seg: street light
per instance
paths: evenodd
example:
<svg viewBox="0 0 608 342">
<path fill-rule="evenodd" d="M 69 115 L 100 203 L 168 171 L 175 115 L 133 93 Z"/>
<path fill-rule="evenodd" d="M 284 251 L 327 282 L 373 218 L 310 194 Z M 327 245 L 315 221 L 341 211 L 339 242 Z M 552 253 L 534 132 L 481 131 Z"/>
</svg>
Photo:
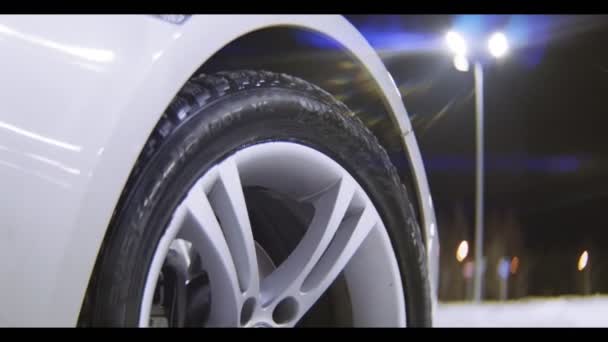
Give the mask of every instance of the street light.
<svg viewBox="0 0 608 342">
<path fill-rule="evenodd" d="M 467 58 L 463 55 L 455 55 L 453 60 L 454 66 L 457 70 L 463 72 L 467 72 L 469 69 L 469 63 Z"/>
<path fill-rule="evenodd" d="M 458 33 L 454 31 L 451 31 L 446 34 L 446 41 L 450 50 L 457 55 L 466 55 L 467 51 L 467 45 L 466 41 L 463 36 Z"/>
<path fill-rule="evenodd" d="M 508 49 L 508 43 L 505 35 L 501 32 L 497 32 L 492 34 L 488 41 L 488 49 L 492 56 L 496 58 L 502 57 L 507 53 Z"/>
<path fill-rule="evenodd" d="M 577 268 L 579 272 L 583 273 L 583 293 L 588 295 L 591 291 L 591 278 L 590 280 L 591 275 L 590 270 L 587 268 L 589 260 L 589 254 L 587 250 L 584 250 L 580 256 L 578 261 Z"/>
<path fill-rule="evenodd" d="M 583 271 L 587 265 L 588 261 L 588 252 L 585 250 L 581 255 L 579 258 L 578 265 L 577 264 L 578 271 Z"/>
<path fill-rule="evenodd" d="M 468 255 L 469 248 L 468 246 L 468 242 L 465 240 L 463 240 L 459 245 L 456 252 L 456 258 L 458 262 L 462 262 Z"/>
<path fill-rule="evenodd" d="M 463 35 L 455 31 L 449 31 L 446 35 L 446 42 L 449 49 L 454 55 L 454 65 L 457 70 L 467 72 L 469 68 L 468 58 L 472 59 L 474 63 L 475 93 L 476 125 L 476 177 L 475 230 L 475 263 L 474 296 L 475 301 L 481 301 L 483 262 L 483 169 L 484 165 L 483 156 L 483 65 L 475 51 L 469 51 L 467 41 Z M 501 58 L 507 54 L 509 47 L 508 41 L 504 33 L 498 32 L 494 32 L 489 38 L 487 42 L 488 53 L 495 58 Z"/>
</svg>

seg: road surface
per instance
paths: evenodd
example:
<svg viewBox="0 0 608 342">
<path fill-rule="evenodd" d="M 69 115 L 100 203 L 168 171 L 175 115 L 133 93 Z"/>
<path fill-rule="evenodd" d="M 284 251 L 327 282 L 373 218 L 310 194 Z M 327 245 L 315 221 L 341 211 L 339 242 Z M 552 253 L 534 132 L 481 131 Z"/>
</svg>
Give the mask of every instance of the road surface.
<svg viewBox="0 0 608 342">
<path fill-rule="evenodd" d="M 498 302 L 489 302 L 481 304 L 463 303 L 440 303 L 437 309 L 434 325 L 438 327 L 608 327 L 608 297 L 596 296 L 587 298 L 579 297 L 564 297 L 536 299 L 529 299 L 516 301 Z"/>
</svg>

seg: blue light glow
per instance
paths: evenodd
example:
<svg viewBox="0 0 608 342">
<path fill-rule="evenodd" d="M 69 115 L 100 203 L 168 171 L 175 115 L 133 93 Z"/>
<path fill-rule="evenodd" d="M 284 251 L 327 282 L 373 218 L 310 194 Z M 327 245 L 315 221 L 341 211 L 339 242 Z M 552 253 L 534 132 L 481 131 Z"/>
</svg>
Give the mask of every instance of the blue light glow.
<svg viewBox="0 0 608 342">
<path fill-rule="evenodd" d="M 503 156 L 501 157 L 487 157 L 485 161 L 485 167 L 486 171 L 495 172 L 506 172 L 510 173 L 525 172 L 559 174 L 574 173 L 580 170 L 582 163 L 581 159 L 576 156 L 570 155 L 563 155 L 561 156 L 533 157 Z M 475 173 L 475 161 L 473 157 L 467 157 L 446 155 L 444 156 L 436 156 L 425 159 L 425 167 L 431 172 L 456 172 Z"/>
</svg>

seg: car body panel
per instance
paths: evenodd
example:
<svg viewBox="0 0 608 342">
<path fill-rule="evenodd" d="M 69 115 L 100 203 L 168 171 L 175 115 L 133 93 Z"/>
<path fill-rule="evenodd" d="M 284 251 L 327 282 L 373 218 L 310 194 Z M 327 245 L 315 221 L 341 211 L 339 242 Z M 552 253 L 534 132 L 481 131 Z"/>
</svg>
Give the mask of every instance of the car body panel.
<svg viewBox="0 0 608 342">
<path fill-rule="evenodd" d="M 323 33 L 337 40 L 365 65 L 382 90 L 406 143 L 414 172 L 422 210 L 432 274 L 437 274 L 435 220 L 423 166 L 409 120 L 398 91 L 381 61 L 364 39 L 344 18 L 337 16 L 300 16 L 284 15 L 262 16 L 193 16 L 178 26 L 153 16 L 135 15 L 107 16 L 58 16 L 0 16 L 0 76 L 0 188 L 4 192 L 0 202 L 0 259 L 0 302 L 4 308 L 0 314 L 0 326 L 75 326 L 95 261 L 114 210 L 130 172 L 147 138 L 172 98 L 201 64 L 230 41 L 259 28 L 281 25 L 299 26 Z"/>
</svg>

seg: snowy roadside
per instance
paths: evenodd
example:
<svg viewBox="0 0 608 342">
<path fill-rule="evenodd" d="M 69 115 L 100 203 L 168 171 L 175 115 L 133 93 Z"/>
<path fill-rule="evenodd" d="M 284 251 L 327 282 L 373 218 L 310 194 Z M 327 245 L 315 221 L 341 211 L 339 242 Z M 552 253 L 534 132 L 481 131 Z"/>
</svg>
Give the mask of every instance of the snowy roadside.
<svg viewBox="0 0 608 342">
<path fill-rule="evenodd" d="M 434 325 L 438 327 L 608 327 L 608 297 L 599 296 L 595 297 L 573 297 L 535 298 L 517 301 L 499 302 L 489 302 L 480 304 L 464 303 L 444 303 L 438 305 Z"/>
</svg>

